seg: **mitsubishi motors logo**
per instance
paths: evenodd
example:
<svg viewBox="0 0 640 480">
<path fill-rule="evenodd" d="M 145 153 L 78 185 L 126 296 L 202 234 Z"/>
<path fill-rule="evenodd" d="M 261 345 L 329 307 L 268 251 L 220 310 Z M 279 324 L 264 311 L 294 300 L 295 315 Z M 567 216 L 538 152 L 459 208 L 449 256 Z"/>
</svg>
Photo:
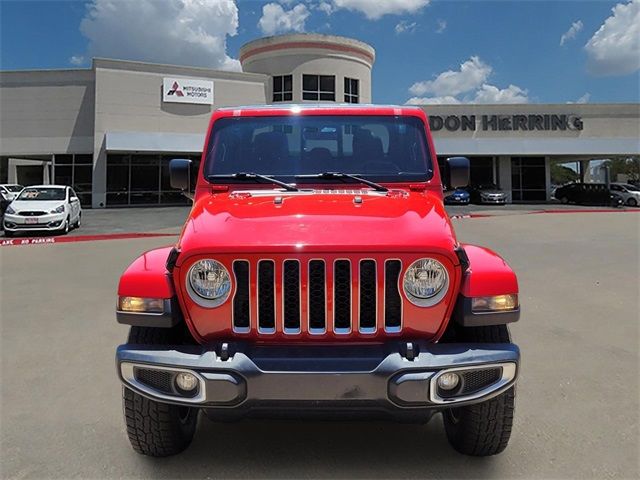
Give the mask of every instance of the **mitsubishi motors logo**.
<svg viewBox="0 0 640 480">
<path fill-rule="evenodd" d="M 214 84 L 212 80 L 181 77 L 163 77 L 162 101 L 173 103 L 187 103 L 194 104 L 213 105 L 213 100 L 214 94 L 213 90 Z"/>
<path fill-rule="evenodd" d="M 184 95 L 183 91 L 181 90 L 179 85 L 177 81 L 174 81 L 174 82 L 171 88 L 167 93 L 167 95 L 171 96 L 175 94 L 178 97 L 183 97 Z"/>
</svg>

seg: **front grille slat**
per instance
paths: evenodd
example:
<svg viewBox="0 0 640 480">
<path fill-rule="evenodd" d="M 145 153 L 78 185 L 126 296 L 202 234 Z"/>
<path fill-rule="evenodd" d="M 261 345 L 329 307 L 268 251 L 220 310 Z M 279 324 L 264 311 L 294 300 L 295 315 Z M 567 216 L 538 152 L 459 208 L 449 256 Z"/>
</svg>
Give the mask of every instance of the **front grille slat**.
<svg viewBox="0 0 640 480">
<path fill-rule="evenodd" d="M 308 310 L 309 332 L 312 334 L 320 334 L 326 332 L 326 279 L 325 262 L 322 260 L 310 260 L 309 265 L 308 292 Z"/>
<path fill-rule="evenodd" d="M 399 332 L 401 329 L 402 303 L 399 288 L 399 278 L 401 270 L 401 264 L 400 260 L 387 260 L 385 263 L 385 283 L 384 287 L 385 295 L 385 306 L 384 310 L 385 322 L 385 330 L 390 333 Z"/>
<path fill-rule="evenodd" d="M 300 295 L 301 291 L 300 280 L 300 262 L 296 260 L 285 260 L 283 267 L 283 316 L 284 332 L 292 334 L 301 332 L 301 300 Z"/>
<path fill-rule="evenodd" d="M 233 270 L 236 282 L 236 292 L 233 299 L 233 330 L 239 333 L 247 333 L 250 329 L 250 316 L 249 271 L 249 262 L 244 260 L 233 261 Z"/>
<path fill-rule="evenodd" d="M 261 260 L 258 264 L 258 328 L 260 333 L 275 333 L 275 263 L 271 260 Z"/>
<path fill-rule="evenodd" d="M 377 293 L 376 262 L 373 260 L 360 260 L 359 293 L 359 328 L 361 333 L 375 333 L 377 324 Z"/>
<path fill-rule="evenodd" d="M 262 259 L 255 261 L 240 259 L 232 261 L 235 289 L 232 301 L 232 326 L 235 333 L 248 333 L 288 335 L 328 335 L 344 336 L 375 334 L 380 328 L 389 334 L 402 332 L 403 303 L 399 283 L 403 263 L 398 259 L 377 260 L 372 258 L 358 259 L 333 259 L 329 262 L 318 258 L 305 259 L 285 258 L 281 259 Z"/>
<path fill-rule="evenodd" d="M 335 333 L 340 334 L 350 333 L 351 329 L 351 262 L 348 260 L 337 260 L 334 264 L 334 279 L 333 294 L 334 318 L 334 329 Z"/>
</svg>

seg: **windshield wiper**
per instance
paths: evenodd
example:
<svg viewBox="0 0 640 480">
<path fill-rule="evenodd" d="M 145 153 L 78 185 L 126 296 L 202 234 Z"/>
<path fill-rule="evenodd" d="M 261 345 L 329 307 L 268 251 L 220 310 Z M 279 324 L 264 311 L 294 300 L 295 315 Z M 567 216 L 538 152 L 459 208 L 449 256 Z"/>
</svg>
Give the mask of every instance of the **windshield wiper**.
<svg viewBox="0 0 640 480">
<path fill-rule="evenodd" d="M 269 176 L 255 173 L 240 172 L 232 174 L 220 174 L 208 175 L 207 180 L 226 179 L 246 180 L 250 180 L 257 181 L 263 183 L 271 183 L 282 187 L 288 191 L 300 191 L 295 186 L 281 181 Z"/>
<path fill-rule="evenodd" d="M 354 182 L 358 182 L 371 187 L 375 190 L 381 192 L 387 192 L 389 189 L 377 183 L 376 183 L 355 175 L 339 172 L 323 172 L 323 173 L 303 175 L 296 175 L 295 178 L 308 178 L 331 179 L 336 179 L 344 181 L 350 180 Z"/>
</svg>

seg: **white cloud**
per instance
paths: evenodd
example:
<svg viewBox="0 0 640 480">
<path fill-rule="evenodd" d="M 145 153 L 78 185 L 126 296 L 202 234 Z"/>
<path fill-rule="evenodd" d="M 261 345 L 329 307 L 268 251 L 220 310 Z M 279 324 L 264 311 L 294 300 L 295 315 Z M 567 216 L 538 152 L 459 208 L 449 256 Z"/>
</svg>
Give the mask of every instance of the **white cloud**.
<svg viewBox="0 0 640 480">
<path fill-rule="evenodd" d="M 342 8 L 363 13 L 369 20 L 376 20 L 385 15 L 397 15 L 413 13 L 417 12 L 429 4 L 431 0 L 332 0 L 333 4 L 336 9 Z"/>
<path fill-rule="evenodd" d="M 588 69 L 595 75 L 624 75 L 632 73 L 640 69 L 640 0 L 632 0 L 626 3 L 619 3 L 612 10 L 612 15 L 606 19 L 604 23 L 585 45 L 588 56 Z"/>
<path fill-rule="evenodd" d="M 591 99 L 591 94 L 587 92 L 579 98 L 574 102 L 570 101 L 566 102 L 568 104 L 584 104 L 589 103 L 590 97 Z"/>
<path fill-rule="evenodd" d="M 492 72 L 492 68 L 476 56 L 472 56 L 471 58 L 460 65 L 460 70 L 456 71 L 449 70 L 440 74 L 433 80 L 417 82 L 412 85 L 409 89 L 410 93 L 416 96 L 421 96 L 428 93 L 437 96 L 453 96 L 476 89 L 484 83 Z"/>
<path fill-rule="evenodd" d="M 413 97 L 408 100 L 405 104 L 414 105 L 429 105 L 452 104 L 458 104 L 462 103 L 460 100 L 453 96 L 443 96 L 441 97 Z"/>
<path fill-rule="evenodd" d="M 413 33 L 415 30 L 417 26 L 417 22 L 400 21 L 395 27 L 395 34 L 409 33 Z"/>
<path fill-rule="evenodd" d="M 575 39 L 577 33 L 583 29 L 583 24 L 581 20 L 572 23 L 569 29 L 564 33 L 562 35 L 560 39 L 560 46 L 563 46 L 568 40 Z"/>
<path fill-rule="evenodd" d="M 69 63 L 73 65 L 78 66 L 82 65 L 85 61 L 85 57 L 81 55 L 74 55 L 69 58 Z"/>
<path fill-rule="evenodd" d="M 510 85 L 505 89 L 486 83 L 493 70 L 491 66 L 482 61 L 479 57 L 474 56 L 460 65 L 460 69 L 456 71 L 449 70 L 438 75 L 434 80 L 417 82 L 410 87 L 409 91 L 413 96 L 405 103 L 416 105 L 441 104 L 479 103 L 497 103 L 504 104 L 525 103 L 529 102 L 527 90 L 521 88 L 515 85 Z"/>
<path fill-rule="evenodd" d="M 229 57 L 226 52 L 226 36 L 237 34 L 238 22 L 238 10 L 234 0 L 166 0 L 162 1 L 146 0 L 125 1 L 117 0 L 94 0 L 88 6 L 87 11 L 80 25 L 81 33 L 89 39 L 88 54 L 92 56 L 100 56 L 123 59 L 198 66 L 227 70 L 240 70 L 240 65 L 238 61 Z"/>
<path fill-rule="evenodd" d="M 324 1 L 321 2 L 321 3 L 317 5 L 316 9 L 323 12 L 327 15 L 331 15 L 333 13 L 334 9 L 331 3 Z"/>
<path fill-rule="evenodd" d="M 447 27 L 447 23 L 445 20 L 439 19 L 437 21 L 438 26 L 435 32 L 439 34 L 444 32 L 444 31 Z"/>
<path fill-rule="evenodd" d="M 262 16 L 259 21 L 258 25 L 264 34 L 271 35 L 290 31 L 303 32 L 305 27 L 305 22 L 311 13 L 304 4 L 298 4 L 289 11 L 285 11 L 282 6 L 276 3 L 270 3 L 263 6 L 262 12 Z"/>
<path fill-rule="evenodd" d="M 487 84 L 483 84 L 477 91 L 473 100 L 472 103 L 489 104 L 510 104 L 529 103 L 528 94 L 527 90 L 521 89 L 520 87 L 513 85 L 509 85 L 506 89 L 501 89 L 495 86 Z"/>
</svg>

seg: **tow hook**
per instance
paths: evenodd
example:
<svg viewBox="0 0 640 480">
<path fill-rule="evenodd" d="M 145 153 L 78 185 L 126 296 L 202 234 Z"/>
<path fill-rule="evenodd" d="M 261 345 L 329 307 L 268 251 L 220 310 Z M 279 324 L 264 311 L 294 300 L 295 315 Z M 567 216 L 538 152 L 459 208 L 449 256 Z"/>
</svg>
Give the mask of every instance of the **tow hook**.
<svg viewBox="0 0 640 480">
<path fill-rule="evenodd" d="M 221 361 L 225 361 L 229 360 L 230 355 L 229 352 L 229 346 L 227 342 L 223 343 L 222 344 L 220 348 L 220 352 L 219 356 L 221 360 Z"/>
<path fill-rule="evenodd" d="M 416 345 L 412 342 L 407 342 L 405 346 L 405 351 L 401 353 L 407 360 L 412 361 L 414 360 L 417 354 L 417 350 Z"/>
</svg>

